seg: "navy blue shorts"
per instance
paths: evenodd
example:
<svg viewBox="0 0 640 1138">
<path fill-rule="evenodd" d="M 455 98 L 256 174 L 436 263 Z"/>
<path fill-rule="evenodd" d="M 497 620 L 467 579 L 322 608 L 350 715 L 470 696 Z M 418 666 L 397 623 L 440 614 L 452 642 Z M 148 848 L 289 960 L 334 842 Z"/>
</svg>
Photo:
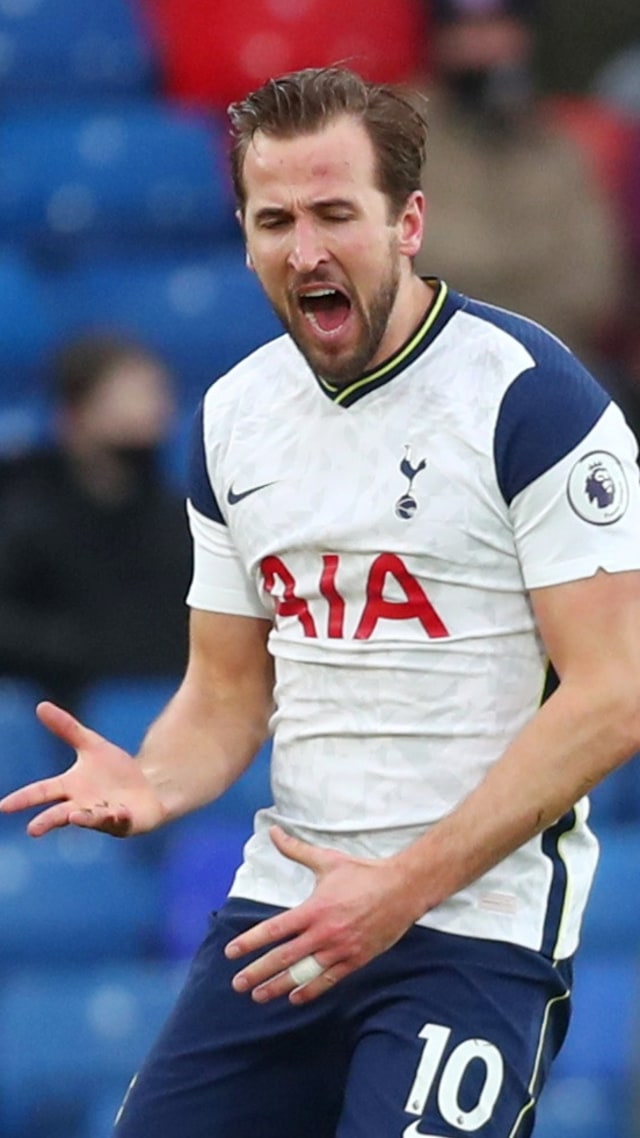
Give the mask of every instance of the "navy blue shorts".
<svg viewBox="0 0 640 1138">
<path fill-rule="evenodd" d="M 129 1091 L 113 1138 L 459 1138 L 472 1133 L 477 1138 L 526 1138 L 532 1133 L 536 1100 L 552 1060 L 565 1035 L 569 1016 L 570 963 L 558 965 L 531 951 L 506 944 L 462 938 L 415 926 L 392 948 L 306 1006 L 294 1007 L 284 998 L 262 1006 L 231 990 L 230 981 L 240 964 L 225 960 L 223 946 L 241 931 L 278 910 L 234 898 L 212 920 L 210 931 L 198 952 L 173 1013 Z"/>
</svg>

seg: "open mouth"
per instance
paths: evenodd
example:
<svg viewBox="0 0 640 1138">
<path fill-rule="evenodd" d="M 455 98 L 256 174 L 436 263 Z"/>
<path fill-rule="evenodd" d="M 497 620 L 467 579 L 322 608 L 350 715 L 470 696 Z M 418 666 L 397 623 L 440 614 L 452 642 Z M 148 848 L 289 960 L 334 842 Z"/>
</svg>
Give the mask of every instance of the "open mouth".
<svg viewBox="0 0 640 1138">
<path fill-rule="evenodd" d="M 346 322 L 351 312 L 351 302 L 348 296 L 339 289 L 333 286 L 321 286 L 308 290 L 298 296 L 301 311 L 318 332 L 325 334 L 332 334 L 339 330 Z"/>
</svg>

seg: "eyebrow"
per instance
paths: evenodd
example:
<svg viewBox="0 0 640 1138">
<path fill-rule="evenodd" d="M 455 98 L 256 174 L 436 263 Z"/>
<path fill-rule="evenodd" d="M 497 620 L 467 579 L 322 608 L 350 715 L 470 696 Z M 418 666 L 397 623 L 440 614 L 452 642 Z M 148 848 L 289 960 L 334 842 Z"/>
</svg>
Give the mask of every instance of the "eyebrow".
<svg viewBox="0 0 640 1138">
<path fill-rule="evenodd" d="M 347 211 L 355 212 L 356 206 L 352 199 L 344 198 L 330 198 L 326 199 L 320 199 L 313 201 L 310 207 L 311 211 L 317 213 L 324 213 L 333 209 L 341 209 Z M 273 207 L 264 207 L 256 211 L 254 215 L 254 220 L 258 222 L 266 220 L 282 218 L 291 216 L 291 211 L 285 207 L 271 206 Z"/>
</svg>

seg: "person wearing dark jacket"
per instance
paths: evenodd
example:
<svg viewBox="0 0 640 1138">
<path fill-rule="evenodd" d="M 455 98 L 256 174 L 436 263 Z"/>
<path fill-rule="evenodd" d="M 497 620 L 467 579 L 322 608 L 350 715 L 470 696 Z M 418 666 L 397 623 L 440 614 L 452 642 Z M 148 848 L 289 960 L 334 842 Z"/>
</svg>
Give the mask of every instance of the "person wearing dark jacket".
<svg viewBox="0 0 640 1138">
<path fill-rule="evenodd" d="M 139 345 L 112 337 L 90 336 L 70 344 L 56 360 L 53 372 L 56 403 L 55 442 L 51 447 L 4 461 L 0 473 L 0 673 L 31 678 L 50 695 L 72 706 L 85 684 L 107 675 L 180 675 L 186 657 L 187 619 L 183 601 L 190 574 L 190 545 L 182 501 L 169 487 L 158 466 L 158 451 L 169 430 L 173 409 L 169 378 L 162 364 Z"/>
</svg>

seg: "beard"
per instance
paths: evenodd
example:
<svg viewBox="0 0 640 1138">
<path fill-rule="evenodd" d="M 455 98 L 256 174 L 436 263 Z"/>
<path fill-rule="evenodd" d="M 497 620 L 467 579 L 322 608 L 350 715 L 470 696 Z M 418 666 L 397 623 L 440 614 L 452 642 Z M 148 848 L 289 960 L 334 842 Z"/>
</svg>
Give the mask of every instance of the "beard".
<svg viewBox="0 0 640 1138">
<path fill-rule="evenodd" d="M 291 290 L 289 307 L 287 311 L 273 304 L 274 309 L 297 347 L 316 376 L 334 386 L 342 388 L 357 380 L 366 372 L 377 353 L 383 340 L 396 299 L 400 282 L 400 258 L 391 248 L 388 268 L 367 308 L 357 296 L 350 296 L 352 311 L 360 329 L 355 345 L 347 354 L 343 349 L 320 348 L 306 332 L 307 319 L 300 310 L 295 293 Z"/>
</svg>

